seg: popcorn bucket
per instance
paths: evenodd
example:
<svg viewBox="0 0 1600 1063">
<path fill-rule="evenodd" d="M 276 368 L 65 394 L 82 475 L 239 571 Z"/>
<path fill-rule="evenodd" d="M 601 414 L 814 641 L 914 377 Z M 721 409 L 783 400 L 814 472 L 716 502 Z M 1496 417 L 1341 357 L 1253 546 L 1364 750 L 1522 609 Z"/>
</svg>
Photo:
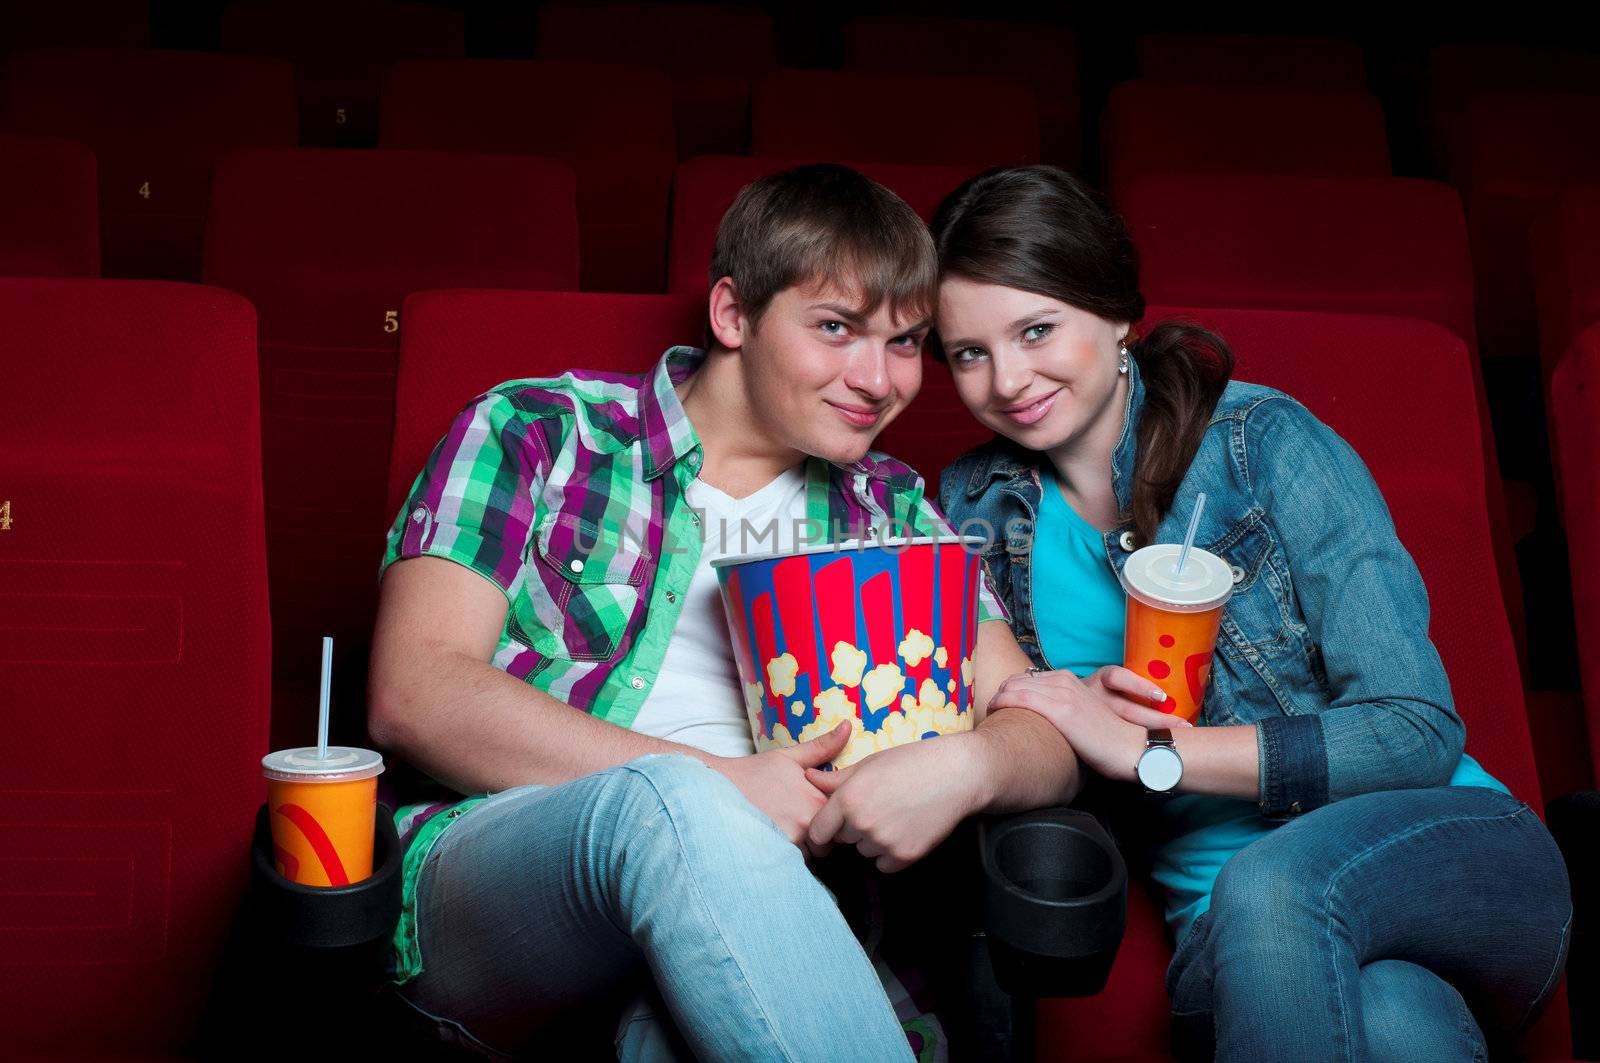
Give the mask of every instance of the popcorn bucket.
<svg viewBox="0 0 1600 1063">
<path fill-rule="evenodd" d="M 947 536 L 821 545 L 779 555 L 730 557 L 711 562 L 719 581 L 753 736 L 758 751 L 796 744 L 824 734 L 846 719 L 852 723 L 852 738 L 832 766 L 844 768 L 879 750 L 971 728 L 972 651 L 976 641 L 978 595 L 982 577 L 979 537 Z"/>
</svg>

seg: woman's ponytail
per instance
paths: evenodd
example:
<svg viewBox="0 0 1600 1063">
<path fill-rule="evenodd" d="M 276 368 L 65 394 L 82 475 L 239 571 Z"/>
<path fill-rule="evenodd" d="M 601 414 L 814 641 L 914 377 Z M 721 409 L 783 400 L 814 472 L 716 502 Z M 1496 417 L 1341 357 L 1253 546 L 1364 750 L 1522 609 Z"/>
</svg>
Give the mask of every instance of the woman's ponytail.
<svg viewBox="0 0 1600 1063">
<path fill-rule="evenodd" d="M 1153 543 L 1157 526 L 1173 504 L 1175 495 L 1200 445 L 1214 409 L 1233 371 L 1234 356 L 1222 337 L 1191 323 L 1163 322 L 1129 348 L 1137 362 L 1145 395 L 1139 426 L 1130 505 L 1124 519 L 1132 523 L 1136 547 Z"/>
</svg>

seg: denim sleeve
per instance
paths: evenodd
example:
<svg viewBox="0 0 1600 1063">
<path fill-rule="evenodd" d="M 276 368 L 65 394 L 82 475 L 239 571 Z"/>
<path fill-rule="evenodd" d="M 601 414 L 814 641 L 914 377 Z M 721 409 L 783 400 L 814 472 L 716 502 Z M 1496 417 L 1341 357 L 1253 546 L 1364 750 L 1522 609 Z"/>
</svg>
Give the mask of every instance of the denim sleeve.
<svg viewBox="0 0 1600 1063">
<path fill-rule="evenodd" d="M 1329 688 L 1329 707 L 1317 716 L 1272 716 L 1259 722 L 1260 808 L 1266 815 L 1306 812 L 1322 804 L 1370 791 L 1444 785 L 1464 751 L 1464 725 L 1456 712 L 1443 664 L 1429 637 L 1429 602 L 1417 565 L 1398 538 L 1387 505 L 1365 464 L 1350 445 L 1293 399 L 1276 396 L 1251 409 L 1244 432 L 1245 474 L 1257 504 L 1265 511 L 1286 556 L 1293 593 L 1323 663 Z"/>
</svg>

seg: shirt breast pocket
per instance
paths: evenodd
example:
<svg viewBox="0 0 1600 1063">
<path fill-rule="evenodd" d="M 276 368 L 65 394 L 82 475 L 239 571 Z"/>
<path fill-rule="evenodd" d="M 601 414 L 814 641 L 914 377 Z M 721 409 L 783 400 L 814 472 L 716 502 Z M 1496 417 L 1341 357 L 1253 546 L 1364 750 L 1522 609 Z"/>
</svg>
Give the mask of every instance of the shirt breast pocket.
<svg viewBox="0 0 1600 1063">
<path fill-rule="evenodd" d="M 1219 650 L 1241 661 L 1249 656 L 1273 657 L 1298 648 L 1306 629 L 1295 613 L 1290 572 L 1262 513 L 1253 510 L 1221 539 L 1206 548 L 1228 562 L 1234 581 L 1233 593 L 1225 610 Z"/>
<path fill-rule="evenodd" d="M 535 569 L 548 597 L 550 629 L 559 631 L 559 654 L 573 661 L 608 661 L 618 653 L 640 609 L 653 557 L 645 545 L 619 528 L 599 524 L 574 514 L 562 512 L 551 515 L 537 530 L 533 539 Z"/>
</svg>

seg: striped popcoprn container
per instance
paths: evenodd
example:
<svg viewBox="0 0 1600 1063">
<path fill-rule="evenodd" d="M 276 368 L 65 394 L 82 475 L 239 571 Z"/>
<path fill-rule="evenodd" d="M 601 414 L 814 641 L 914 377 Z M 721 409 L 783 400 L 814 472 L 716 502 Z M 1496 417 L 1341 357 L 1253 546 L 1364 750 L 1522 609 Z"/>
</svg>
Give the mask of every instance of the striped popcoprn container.
<svg viewBox="0 0 1600 1063">
<path fill-rule="evenodd" d="M 852 721 L 852 738 L 832 765 L 844 768 L 879 750 L 933 736 L 971 729 L 972 652 L 977 632 L 982 539 L 949 536 L 820 546 L 782 555 L 728 558 L 711 562 L 718 574 L 752 731 L 758 751 L 795 744 L 827 733 L 843 720 Z"/>
</svg>

